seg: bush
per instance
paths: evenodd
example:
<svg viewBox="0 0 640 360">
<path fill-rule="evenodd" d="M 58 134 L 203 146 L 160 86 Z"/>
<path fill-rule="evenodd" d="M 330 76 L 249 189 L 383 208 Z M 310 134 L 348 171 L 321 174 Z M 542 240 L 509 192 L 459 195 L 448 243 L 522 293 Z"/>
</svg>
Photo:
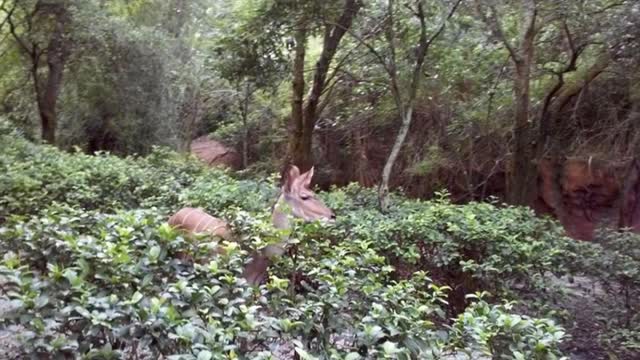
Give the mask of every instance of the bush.
<svg viewBox="0 0 640 360">
<path fill-rule="evenodd" d="M 0 220 L 10 215 L 36 215 L 48 204 L 56 202 L 87 210 L 99 210 L 105 212 L 113 212 L 119 209 L 126 209 L 156 206 L 164 208 L 174 208 L 180 205 L 179 195 L 184 188 L 190 186 L 198 176 L 205 174 L 220 173 L 213 170 L 206 171 L 192 160 L 186 161 L 174 154 L 157 147 L 148 157 L 140 159 L 130 157 L 122 159 L 102 153 L 95 156 L 62 153 L 51 146 L 37 146 L 22 140 L 0 143 L 0 171 L 4 172 L 0 184 Z"/>
<path fill-rule="evenodd" d="M 370 240 L 379 252 L 388 255 L 397 267 L 408 269 L 408 273 L 418 270 L 426 271 L 438 282 L 447 284 L 458 290 L 451 293 L 450 300 L 455 313 L 462 311 L 466 305 L 464 295 L 480 290 L 486 290 L 498 296 L 521 297 L 548 287 L 548 278 L 544 275 L 550 271 L 560 274 L 567 272 L 564 260 L 568 253 L 567 247 L 570 240 L 563 237 L 560 229 L 554 222 L 536 218 L 529 209 L 511 207 L 501 208 L 489 203 L 471 203 L 464 206 L 453 205 L 444 197 L 431 202 L 396 199 L 396 208 L 389 214 L 384 215 L 368 207 L 355 207 L 346 200 L 351 195 L 338 190 L 328 195 L 328 201 L 341 216 L 341 228 L 348 229 L 348 236 Z M 353 201 L 371 203 L 356 196 Z M 352 193 L 351 188 L 345 191 Z"/>
<path fill-rule="evenodd" d="M 481 299 L 485 294 L 469 295 L 468 297 L 479 300 L 467 308 L 464 313 L 460 314 L 453 326 L 453 329 L 457 339 L 462 342 L 467 341 L 474 344 L 470 350 L 476 350 L 495 359 L 501 359 L 505 358 L 522 360 L 527 359 L 557 359 L 562 356 L 557 349 L 559 344 L 565 336 L 564 331 L 550 320 L 546 319 L 533 319 L 529 317 L 512 314 L 513 304 L 508 302 L 500 305 L 490 305 Z M 467 354 L 471 357 L 474 352 L 467 350 Z"/>
<path fill-rule="evenodd" d="M 410 201 L 395 195 L 393 212 L 385 216 L 371 209 L 376 200 L 373 191 L 352 186 L 321 195 L 339 216 L 335 227 L 322 227 L 317 224 L 297 224 L 291 235 L 291 256 L 283 257 L 272 266 L 268 284 L 251 289 L 240 276 L 251 249 L 276 240 L 279 233 L 270 225 L 270 207 L 277 194 L 273 179 L 257 182 L 235 179 L 223 171 L 207 169 L 160 148 L 145 158 L 118 158 L 105 154 L 94 156 L 62 153 L 52 147 L 38 146 L 4 136 L 0 140 L 0 163 L 5 174 L 0 185 L 1 216 L 0 251 L 4 255 L 0 269 L 1 296 L 10 300 L 15 309 L 2 322 L 23 325 L 23 353 L 35 357 L 84 356 L 88 358 L 130 357 L 143 352 L 156 359 L 161 353 L 170 358 L 201 359 L 290 357 L 293 350 L 303 358 L 437 358 L 459 350 L 474 351 L 478 346 L 477 338 L 466 336 L 480 330 L 500 334 L 498 345 L 487 341 L 494 354 L 516 355 L 499 349 L 516 349 L 523 354 L 535 353 L 540 358 L 554 358 L 560 338 L 558 329 L 543 319 L 526 318 L 529 324 L 512 334 L 486 312 L 516 317 L 507 306 L 485 309 L 488 305 L 451 304 L 452 294 L 492 289 L 496 298 L 517 296 L 539 288 L 544 270 L 562 269 L 559 260 L 566 250 L 553 223 L 536 219 L 526 210 L 482 204 L 455 206 L 443 199 L 433 202 Z M 237 242 L 219 243 L 214 239 L 187 239 L 164 223 L 170 213 L 185 205 L 200 206 L 232 223 Z M 223 245 L 227 254 L 211 258 L 210 247 Z M 530 347 L 533 341 L 547 341 L 544 353 Z M 478 318 L 481 328 L 470 328 L 469 318 Z M 450 327 L 451 315 L 464 314 Z"/>
</svg>

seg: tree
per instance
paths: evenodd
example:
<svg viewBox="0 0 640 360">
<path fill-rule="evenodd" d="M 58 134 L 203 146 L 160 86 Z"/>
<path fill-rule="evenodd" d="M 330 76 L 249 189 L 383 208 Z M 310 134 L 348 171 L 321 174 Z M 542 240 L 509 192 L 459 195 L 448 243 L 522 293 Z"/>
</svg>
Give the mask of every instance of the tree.
<svg viewBox="0 0 640 360">
<path fill-rule="evenodd" d="M 531 135 L 533 128 L 530 118 L 530 88 L 531 72 L 534 61 L 535 39 L 538 32 L 537 23 L 538 11 L 536 0 L 524 0 L 520 1 L 519 28 L 516 44 L 508 38 L 503 29 L 503 24 L 499 21 L 501 17 L 494 3 L 475 0 L 479 15 L 488 26 L 493 36 L 504 45 L 514 66 L 513 91 L 514 100 L 513 149 L 507 173 L 507 202 L 518 205 L 526 205 L 532 203 L 532 195 L 536 193 L 537 170 L 532 161 L 535 158 Z"/>
<path fill-rule="evenodd" d="M 241 132 L 240 136 L 243 169 L 249 166 L 250 124 L 256 91 L 271 91 L 277 88 L 289 70 L 286 58 L 282 51 L 282 43 L 281 38 L 285 37 L 284 32 L 279 31 L 278 18 L 285 15 L 278 11 L 270 12 L 271 9 L 265 9 L 257 15 L 249 9 L 241 7 L 230 13 L 220 16 L 216 23 L 216 27 L 228 30 L 219 34 L 214 42 L 215 58 L 211 58 L 212 68 L 228 85 L 230 89 L 218 90 L 226 93 L 233 105 L 230 114 L 235 120 L 240 122 Z M 264 23 L 272 25 L 275 31 L 265 35 Z"/>
<path fill-rule="evenodd" d="M 287 161 L 297 165 L 303 173 L 313 166 L 312 145 L 312 138 L 315 125 L 327 99 L 322 104 L 320 101 L 327 87 L 327 79 L 334 77 L 329 75 L 331 63 L 337 53 L 341 40 L 352 24 L 362 5 L 359 0 L 345 0 L 341 12 L 336 21 L 325 20 L 322 25 L 324 29 L 322 50 L 314 68 L 313 77 L 307 98 L 304 97 L 305 88 L 304 67 L 306 52 L 306 41 L 311 32 L 311 21 L 303 9 L 297 16 L 294 33 L 294 49 L 291 111 Z"/>
<path fill-rule="evenodd" d="M 8 24 L 11 35 L 25 57 L 29 60 L 31 77 L 41 122 L 42 140 L 51 144 L 56 144 L 56 129 L 58 120 L 56 107 L 61 89 L 66 62 L 68 58 L 71 46 L 68 31 L 71 19 L 68 9 L 68 1 L 48 1 L 40 0 L 34 3 L 28 2 L 4 0 L 0 8 L 5 14 L 5 20 Z M 41 64 L 46 60 L 47 68 L 46 74 L 41 71 Z"/>
<path fill-rule="evenodd" d="M 552 132 L 557 131 L 557 124 L 561 112 L 576 95 L 607 68 L 611 59 L 609 54 L 616 46 L 617 41 L 606 45 L 599 51 L 580 68 L 580 58 L 589 47 L 599 46 L 598 35 L 600 24 L 598 20 L 614 8 L 625 5 L 625 1 L 611 3 L 577 5 L 572 3 L 553 4 L 538 0 L 520 0 L 515 19 L 504 13 L 508 6 L 503 4 L 501 14 L 495 3 L 475 0 L 477 14 L 488 27 L 494 39 L 503 44 L 513 65 L 512 87 L 514 103 L 513 142 L 506 180 L 506 199 L 509 203 L 519 205 L 532 205 L 538 192 L 537 187 L 538 169 L 536 164 L 550 151 L 555 155 L 565 152 L 566 143 L 550 144 Z M 551 75 L 553 79 L 541 98 L 541 105 L 536 114 L 532 106 L 531 84 L 535 77 L 534 69 L 539 63 L 543 75 Z M 515 37 L 504 30 L 509 25 L 513 25 L 514 20 L 519 26 Z M 578 36 L 571 30 L 573 26 L 580 30 Z M 574 78 L 569 82 L 565 79 L 574 73 Z M 537 36 L 544 37 L 543 41 L 536 42 Z"/>
<path fill-rule="evenodd" d="M 414 62 L 411 71 L 411 77 L 408 94 L 404 96 L 400 90 L 398 69 L 396 55 L 397 51 L 394 18 L 396 4 L 394 0 L 389 0 L 387 10 L 387 24 L 385 34 L 389 54 L 388 61 L 380 55 L 376 55 L 388 73 L 391 92 L 399 116 L 402 120 L 400 128 L 388 158 L 384 166 L 378 190 L 379 207 L 385 212 L 388 207 L 388 193 L 389 182 L 394 164 L 404 143 L 411 124 L 415 102 L 422 77 L 425 58 L 432 43 L 438 38 L 445 28 L 447 22 L 453 15 L 460 4 L 462 0 L 457 0 L 452 7 L 443 18 L 438 28 L 431 36 L 427 36 L 427 23 L 424 0 L 415 1 L 415 7 L 410 10 L 420 23 L 419 38 L 416 46 Z"/>
</svg>

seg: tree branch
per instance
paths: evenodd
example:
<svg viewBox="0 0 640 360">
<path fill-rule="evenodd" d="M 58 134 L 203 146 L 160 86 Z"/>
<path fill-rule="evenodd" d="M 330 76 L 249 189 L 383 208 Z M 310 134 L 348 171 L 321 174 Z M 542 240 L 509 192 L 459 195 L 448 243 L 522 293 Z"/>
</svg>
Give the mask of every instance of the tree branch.
<svg viewBox="0 0 640 360">
<path fill-rule="evenodd" d="M 427 43 L 427 50 L 433 42 L 438 38 L 445 28 L 448 21 L 454 14 L 459 6 L 461 4 L 462 0 L 458 0 L 451 9 L 443 20 L 439 28 L 430 38 Z"/>
<path fill-rule="evenodd" d="M 537 9 L 536 5 L 535 0 L 523 0 L 525 19 L 523 22 L 523 29 L 521 32 L 523 37 L 522 37 L 520 46 L 523 48 L 527 48 L 533 46 L 533 42 L 535 38 L 535 35 L 538 30 L 535 25 L 537 16 Z"/>
<path fill-rule="evenodd" d="M 489 28 L 493 36 L 503 43 L 507 49 L 511 57 L 514 61 L 518 61 L 519 56 L 514 47 L 506 37 L 497 17 L 497 10 L 493 4 L 488 4 L 490 11 L 490 15 L 487 15 L 481 4 L 482 0 L 475 0 L 476 11 L 482 20 Z"/>
<path fill-rule="evenodd" d="M 598 15 L 603 13 L 611 9 L 618 7 L 623 6 L 627 4 L 627 1 L 625 0 L 619 2 L 610 4 L 602 8 L 595 11 L 589 12 L 588 15 L 591 16 Z"/>
<path fill-rule="evenodd" d="M 390 83 L 392 94 L 398 110 L 401 116 L 404 112 L 404 107 L 402 101 L 397 78 L 396 52 L 395 39 L 393 10 L 394 4 L 394 0 L 388 0 L 388 22 L 385 31 L 385 36 L 389 45 L 389 62 L 387 63 L 389 78 L 390 76 Z"/>
<path fill-rule="evenodd" d="M 319 58 L 316 63 L 313 81 L 310 88 L 309 94 L 305 108 L 305 121 L 309 121 L 308 127 L 313 127 L 318 115 L 317 111 L 320 98 L 325 87 L 330 64 L 336 54 L 338 46 L 347 29 L 350 28 L 355 17 L 362 5 L 359 0 L 346 0 L 343 10 L 335 26 L 326 25 L 323 47 Z"/>
<path fill-rule="evenodd" d="M 10 32 L 14 39 L 23 50 L 26 53 L 33 57 L 32 49 L 30 49 L 21 37 L 17 33 L 17 28 L 12 18 L 14 12 L 16 8 L 15 4 L 11 10 L 7 11 L 4 7 L 4 2 L 3 4 L 2 10 L 7 13 L 5 20 L 9 24 L 9 28 Z"/>
<path fill-rule="evenodd" d="M 383 66 L 383 68 L 388 75 L 390 75 L 388 65 L 384 57 L 370 44 L 362 37 L 357 34 L 349 28 L 343 30 L 349 35 L 354 39 L 360 44 L 365 46 L 369 51 L 377 60 L 379 64 Z M 388 20 L 388 16 L 379 23 L 383 24 L 386 23 Z M 333 23 L 334 26 L 339 26 L 341 24 Z M 373 33 L 375 34 L 375 28 Z"/>
<path fill-rule="evenodd" d="M 8 0 L 3 0 L 1 4 L 0 5 L 0 10 L 1 10 L 8 14 L 7 15 L 0 24 L 0 31 L 2 31 L 2 29 L 7 22 L 9 17 L 9 15 L 7 12 L 5 8 L 6 2 Z"/>
</svg>

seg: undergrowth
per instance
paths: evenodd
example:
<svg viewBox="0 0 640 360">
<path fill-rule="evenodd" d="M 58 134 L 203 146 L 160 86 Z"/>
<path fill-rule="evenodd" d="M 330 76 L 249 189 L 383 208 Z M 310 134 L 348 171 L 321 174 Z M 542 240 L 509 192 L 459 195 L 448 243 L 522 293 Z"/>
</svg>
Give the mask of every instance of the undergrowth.
<svg viewBox="0 0 640 360">
<path fill-rule="evenodd" d="M 251 250 L 273 240 L 278 235 L 270 224 L 269 209 L 277 193 L 274 178 L 261 181 L 239 180 L 222 170 L 205 168 L 193 160 L 158 147 L 147 157 L 120 158 L 106 154 L 93 155 L 63 153 L 53 147 L 30 144 L 6 127 L 0 130 L 0 249 L 0 296 L 9 301 L 13 310 L 4 314 L 0 325 L 21 324 L 22 355 L 34 358 L 128 358 L 139 355 L 177 359 L 269 359 L 288 349 L 303 359 L 354 359 L 363 358 L 438 359 L 457 352 L 473 358 L 561 359 L 560 345 L 569 339 L 559 322 L 566 320 L 553 304 L 563 295 L 551 289 L 552 275 L 587 274 L 625 292 L 624 309 L 608 313 L 611 331 L 603 332 L 598 339 L 615 353 L 628 354 L 638 349 L 638 256 L 624 250 L 639 243 L 636 236 L 612 239 L 610 246 L 577 243 L 564 237 L 555 222 L 537 218 L 527 209 L 476 203 L 460 206 L 451 204 L 444 194 L 432 202 L 409 200 L 395 194 L 389 215 L 375 211 L 375 192 L 354 185 L 319 194 L 339 217 L 334 227 L 297 223 L 291 238 L 291 255 L 277 260 L 270 270 L 269 282 L 258 288 L 249 287 L 240 274 Z M 188 239 L 165 223 L 169 215 L 185 206 L 197 206 L 232 223 L 235 236 L 233 243 L 209 238 Z M 209 256 L 212 245 L 225 247 L 225 255 Z"/>
</svg>

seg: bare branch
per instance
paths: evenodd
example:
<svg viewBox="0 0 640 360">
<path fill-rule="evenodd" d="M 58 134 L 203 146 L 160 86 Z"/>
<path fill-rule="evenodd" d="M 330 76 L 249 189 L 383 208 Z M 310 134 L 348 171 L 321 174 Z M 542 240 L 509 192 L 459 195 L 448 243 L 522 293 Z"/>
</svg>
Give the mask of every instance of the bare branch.
<svg viewBox="0 0 640 360">
<path fill-rule="evenodd" d="M 595 11 L 589 12 L 588 15 L 591 16 L 598 15 L 603 13 L 614 8 L 626 5 L 627 1 L 626 0 L 622 0 L 622 1 L 610 4 L 602 8 Z"/>
<path fill-rule="evenodd" d="M 529 52 L 531 47 L 533 47 L 535 37 L 538 30 L 536 27 L 537 11 L 535 0 L 523 0 L 524 14 L 525 18 L 523 22 L 522 34 L 522 38 L 519 46 L 522 48 L 523 53 Z M 514 58 L 517 62 L 519 59 Z"/>
<path fill-rule="evenodd" d="M 16 26 L 14 22 L 13 21 L 12 17 L 15 10 L 14 6 L 7 14 L 7 15 L 6 19 L 9 25 L 10 32 L 18 44 L 23 50 L 26 53 L 32 56 L 32 57 L 35 55 L 32 49 L 29 48 L 22 38 L 18 35 Z"/>
<path fill-rule="evenodd" d="M 326 83 L 330 83 L 337 75 L 341 69 L 342 67 L 347 61 L 355 50 L 359 48 L 359 46 L 364 44 L 359 42 L 356 46 L 349 50 L 337 63 L 333 68 L 333 70 L 331 74 L 327 77 Z M 326 89 L 321 93 L 323 94 L 328 90 Z"/>
<path fill-rule="evenodd" d="M 365 38 L 362 37 L 357 34 L 350 28 L 345 28 L 346 33 L 354 39 L 360 44 L 366 47 L 369 51 L 376 59 L 380 65 L 382 65 L 385 72 L 390 75 L 390 70 L 388 67 L 387 61 L 385 59 L 373 46 L 367 42 Z M 388 20 L 388 14 L 387 17 L 379 22 L 384 25 Z M 335 26 L 339 27 L 342 25 L 335 23 L 330 23 Z M 377 32 L 374 28 L 373 35 Z"/>
<path fill-rule="evenodd" d="M 484 9 L 481 4 L 484 0 L 475 0 L 476 10 L 477 13 L 485 24 L 488 26 L 493 36 L 503 43 L 507 49 L 511 57 L 516 61 L 519 57 L 514 47 L 506 37 L 497 16 L 497 10 L 493 4 L 489 4 L 490 15 L 486 14 Z"/>
<path fill-rule="evenodd" d="M 394 8 L 394 0 L 388 0 L 388 19 L 385 36 L 389 45 L 389 62 L 387 63 L 388 73 L 390 77 L 390 83 L 392 94 L 398 110 L 402 116 L 404 109 L 401 99 L 397 77 L 396 55 L 396 51 L 394 25 L 394 18 L 393 14 Z"/>
<path fill-rule="evenodd" d="M 413 71 L 412 81 L 410 87 L 409 103 L 408 106 L 411 106 L 414 99 L 415 99 L 422 69 L 428 48 L 430 44 L 427 38 L 427 33 L 426 16 L 424 10 L 422 1 L 419 1 L 418 6 L 418 11 L 417 16 L 420 22 L 421 27 L 420 30 L 419 46 Z M 434 35 L 437 35 L 441 32 L 439 31 Z"/>
<path fill-rule="evenodd" d="M 6 2 L 8 0 L 3 0 L 1 4 L 0 5 L 0 10 L 1 10 L 8 14 L 7 15 L 2 21 L 0 24 L 0 31 L 1 31 L 5 24 L 8 22 L 9 14 L 5 8 Z"/>
<path fill-rule="evenodd" d="M 426 46 L 427 50 L 433 42 L 438 38 L 445 28 L 448 21 L 454 14 L 459 6 L 462 2 L 462 0 L 458 0 L 451 9 L 443 20 L 440 26 L 436 32 L 432 35 L 428 41 Z"/>
<path fill-rule="evenodd" d="M 568 27 L 566 20 L 564 20 L 562 25 L 564 33 L 567 39 L 568 44 L 573 58 L 577 51 L 574 42 L 572 35 Z"/>
</svg>

